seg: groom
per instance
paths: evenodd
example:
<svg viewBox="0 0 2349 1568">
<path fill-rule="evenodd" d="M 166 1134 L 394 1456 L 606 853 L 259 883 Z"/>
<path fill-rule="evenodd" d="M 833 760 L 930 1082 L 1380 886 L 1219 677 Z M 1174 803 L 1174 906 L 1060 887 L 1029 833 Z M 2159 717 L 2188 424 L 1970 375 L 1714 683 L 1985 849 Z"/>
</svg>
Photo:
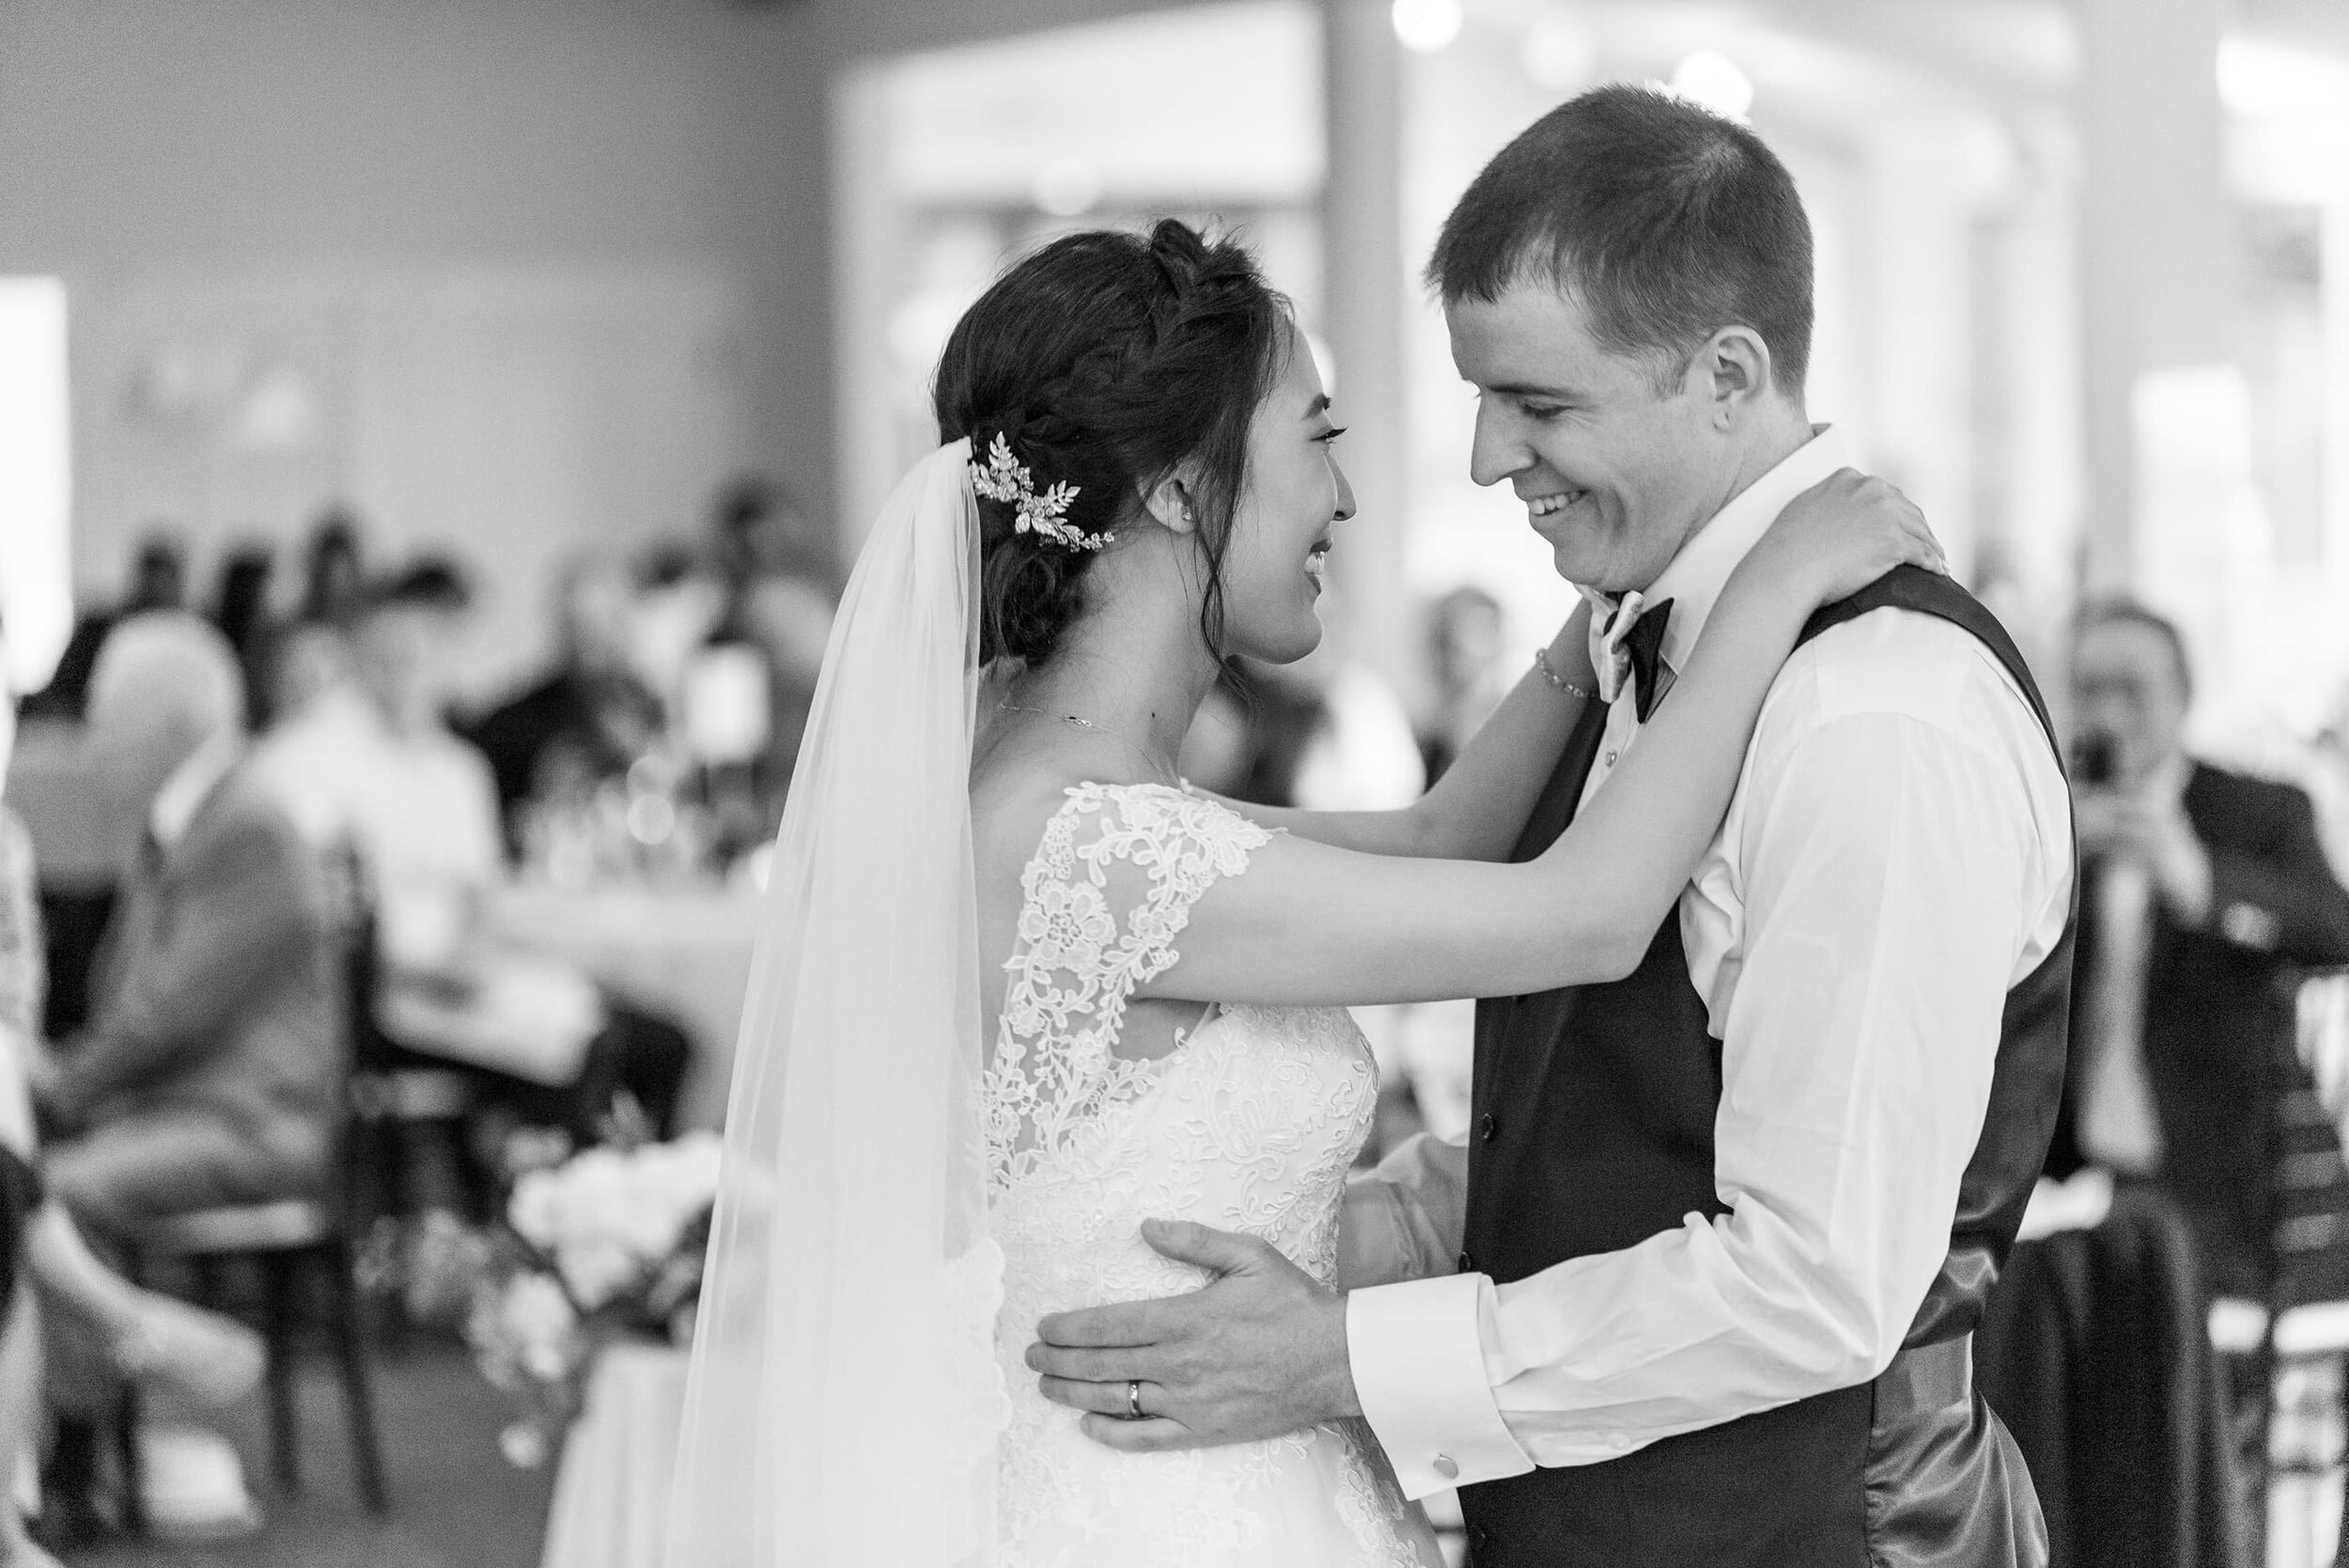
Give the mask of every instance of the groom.
<svg viewBox="0 0 2349 1568">
<path fill-rule="evenodd" d="M 1048 1317 L 1030 1362 L 1103 1443 L 1143 1450 L 1248 1440 L 1360 1413 L 1413 1497 L 1458 1485 L 1476 1565 L 2035 1565 L 2046 1537 L 2021 1457 L 1970 1384 L 1970 1336 L 2040 1166 L 2063 1079 L 2073 863 L 2068 797 L 2043 705 L 2004 630 L 1948 580 L 1903 569 L 1816 618 L 1775 684 L 1721 831 L 1636 971 L 1624 981 L 1480 1004 L 1473 1121 L 1466 1148 L 1419 1139 L 1348 1200 L 1349 1294 L 1330 1293 L 1262 1242 L 1190 1225 L 1149 1226 L 1153 1246 L 1217 1272 L 1197 1295 Z M 1480 393 L 1472 476 L 1513 485 L 1563 576 L 1637 614 L 1632 674 L 1574 733 L 1515 853 L 1537 856 L 1606 780 L 1685 662 L 1728 575 L 1787 501 L 1848 462 L 1840 436 L 1809 424 L 1802 398 L 1812 312 L 1810 227 L 1789 174 L 1751 132 L 1663 95 L 1615 85 L 1548 114 L 1492 160 L 1449 216 L 1431 264 L 1460 374 Z M 1134 1379 L 1154 1419 L 1121 1423 Z"/>
</svg>

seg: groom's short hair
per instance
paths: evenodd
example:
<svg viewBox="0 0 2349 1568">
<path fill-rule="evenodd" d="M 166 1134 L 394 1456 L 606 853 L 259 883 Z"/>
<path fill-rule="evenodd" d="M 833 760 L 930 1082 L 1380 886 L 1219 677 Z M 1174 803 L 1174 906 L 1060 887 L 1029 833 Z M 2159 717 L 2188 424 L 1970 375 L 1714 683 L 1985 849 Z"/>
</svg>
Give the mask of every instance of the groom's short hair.
<svg viewBox="0 0 2349 1568">
<path fill-rule="evenodd" d="M 1752 328 L 1767 342 L 1779 388 L 1798 395 L 1806 375 L 1812 325 L 1812 238 L 1794 180 L 1782 163 L 1750 129 L 1661 90 L 1619 84 L 1583 93 L 1536 120 L 1488 163 L 1447 217 L 1427 269 L 1426 281 L 1447 305 L 1470 298 L 1489 302 L 1524 281 L 1548 281 L 1579 303 L 1599 344 L 1616 352 L 1655 358 L 1661 387 L 1675 381 L 1690 355 L 1716 332 L 1734 323 Z"/>
</svg>

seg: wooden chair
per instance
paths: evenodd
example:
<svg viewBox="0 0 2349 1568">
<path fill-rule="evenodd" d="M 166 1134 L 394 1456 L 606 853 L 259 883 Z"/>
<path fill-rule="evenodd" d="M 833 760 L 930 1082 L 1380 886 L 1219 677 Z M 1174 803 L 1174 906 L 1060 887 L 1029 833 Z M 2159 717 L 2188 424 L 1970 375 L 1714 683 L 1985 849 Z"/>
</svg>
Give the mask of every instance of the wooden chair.
<svg viewBox="0 0 2349 1568">
<path fill-rule="evenodd" d="M 424 1127 L 460 1126 L 473 1111 L 475 1097 L 473 1080 L 460 1071 L 406 1062 L 380 1026 L 376 1007 L 381 980 L 375 911 L 366 879 L 355 855 L 346 851 L 341 863 L 350 918 L 345 963 L 351 1074 L 348 1098 L 351 1119 L 349 1156 L 345 1167 L 353 1201 L 355 1225 L 364 1228 L 379 1220 L 406 1219 L 413 1210 L 407 1177 Z"/>
<path fill-rule="evenodd" d="M 192 1212 L 147 1222 L 128 1238 L 130 1269 L 135 1279 L 150 1263 L 167 1260 L 187 1263 L 202 1281 L 216 1281 L 225 1265 L 243 1263 L 257 1271 L 261 1282 L 273 1477 L 286 1491 L 300 1491 L 302 1483 L 294 1362 L 303 1324 L 304 1286 L 324 1282 L 326 1321 L 339 1370 L 350 1448 L 362 1498 L 370 1513 L 384 1516 L 390 1509 L 374 1399 L 370 1348 L 354 1277 L 351 1244 L 334 1203 L 298 1199 Z M 126 1395 L 120 1430 L 131 1510 L 139 1508 L 136 1393 Z"/>
<path fill-rule="evenodd" d="M 211 1208 L 151 1219 L 119 1238 L 126 1273 L 140 1281 L 154 1263 L 182 1263 L 195 1278 L 206 1305 L 217 1308 L 220 1279 L 231 1266 L 248 1266 L 259 1278 L 274 1480 L 288 1492 L 302 1484 L 294 1362 L 304 1323 L 305 1287 L 324 1282 L 326 1329 L 337 1362 L 354 1467 L 365 1505 L 379 1517 L 390 1511 L 376 1415 L 368 1330 L 354 1275 L 353 1212 L 350 1203 L 354 1120 L 347 1113 L 339 1130 L 330 1192 L 319 1196 Z M 366 1010 L 367 992 L 355 988 L 372 973 L 356 957 L 362 946 L 372 953 L 371 924 L 355 858 L 345 849 L 328 857 L 326 868 L 344 962 L 346 1038 L 327 1044 L 344 1055 L 347 1105 L 356 1098 L 350 1032 Z M 144 1529 L 136 1389 L 125 1389 L 117 1433 L 126 1484 L 125 1519 L 134 1532 Z"/>
<path fill-rule="evenodd" d="M 2312 1037 L 2332 1020 L 2306 1001 L 2342 983 L 2341 976 L 2317 976 L 2306 983 L 2300 1041 L 2279 1050 L 2274 1065 L 2269 1166 L 2278 1219 L 2271 1236 L 2270 1299 L 2220 1298 L 2210 1309 L 2211 1341 L 2246 1389 L 2263 1390 L 2245 1444 L 2250 1523 L 2255 1544 L 2264 1560 L 2287 1551 L 2295 1562 L 2316 1560 L 2326 1504 L 2319 1494 L 2327 1483 L 2339 1488 L 2346 1455 L 2296 1443 L 2276 1452 L 2279 1421 L 2289 1403 L 2305 1418 L 2307 1402 L 2292 1396 L 2318 1376 L 2331 1379 L 2330 1408 L 2318 1424 L 2340 1428 L 2349 1398 L 2349 1299 L 2294 1300 L 2287 1295 L 2297 1259 L 2349 1250 L 2349 1172 L 2341 1160 L 2339 1123 L 2317 1085 L 2339 1077 L 2343 1063 L 2325 1060 L 2349 1047 L 2349 1040 Z M 2270 1543 L 2270 1498 L 2280 1483 L 2307 1495 L 2309 1508 L 2281 1521 L 2296 1537 Z M 2349 1568 L 2349 1509 L 2344 1509 L 2322 1560 Z"/>
</svg>

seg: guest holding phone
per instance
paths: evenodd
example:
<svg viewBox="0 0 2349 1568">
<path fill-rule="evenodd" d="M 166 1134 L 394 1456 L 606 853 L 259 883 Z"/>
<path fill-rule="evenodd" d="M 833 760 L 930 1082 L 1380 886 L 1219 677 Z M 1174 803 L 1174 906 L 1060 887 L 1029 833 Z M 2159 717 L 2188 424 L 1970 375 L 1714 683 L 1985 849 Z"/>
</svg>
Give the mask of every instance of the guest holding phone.
<svg viewBox="0 0 2349 1568">
<path fill-rule="evenodd" d="M 2159 1183 L 2185 1209 L 2212 1291 L 2265 1299 L 2279 1283 L 2285 1302 L 2349 1296 L 2349 1190 L 2336 1134 L 2294 1048 L 2294 987 L 2303 968 L 2349 965 L 2349 897 L 2328 869 L 2309 797 L 2298 789 L 2226 771 L 2188 757 L 2183 739 L 2193 678 L 2183 638 L 2172 623 L 2138 604 L 2111 603 L 2090 610 L 2079 627 L 2072 666 L 2077 729 L 2073 772 L 2082 876 L 2078 970 L 2065 1104 L 2046 1169 L 2061 1178 L 2088 1164 Z"/>
</svg>

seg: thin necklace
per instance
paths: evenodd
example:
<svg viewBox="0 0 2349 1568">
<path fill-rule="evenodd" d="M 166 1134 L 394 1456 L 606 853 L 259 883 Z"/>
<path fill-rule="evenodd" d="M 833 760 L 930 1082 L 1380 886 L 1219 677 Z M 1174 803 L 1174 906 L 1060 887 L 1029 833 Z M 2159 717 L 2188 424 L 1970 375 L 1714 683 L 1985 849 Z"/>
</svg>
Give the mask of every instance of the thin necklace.
<svg viewBox="0 0 2349 1568">
<path fill-rule="evenodd" d="M 1012 702 L 1005 698 L 997 705 L 1000 710 L 1021 713 L 1055 720 L 1117 740 L 1145 764 L 1150 772 L 1165 778 L 1179 778 L 1176 770 L 1155 757 L 1124 735 L 1076 714 L 1063 713 Z"/>
</svg>

